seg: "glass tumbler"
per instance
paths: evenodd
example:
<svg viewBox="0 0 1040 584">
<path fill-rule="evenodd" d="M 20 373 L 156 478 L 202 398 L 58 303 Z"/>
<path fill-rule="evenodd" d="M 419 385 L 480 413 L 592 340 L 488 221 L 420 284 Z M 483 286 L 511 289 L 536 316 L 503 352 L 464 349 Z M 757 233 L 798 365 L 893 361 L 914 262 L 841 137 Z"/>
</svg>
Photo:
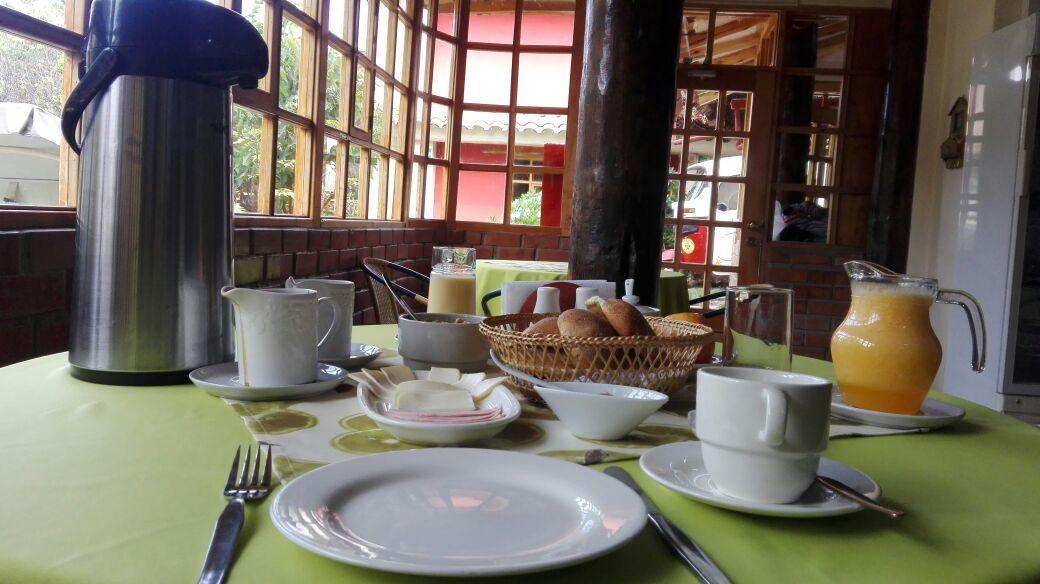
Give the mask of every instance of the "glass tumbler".
<svg viewBox="0 0 1040 584">
<path fill-rule="evenodd" d="M 427 311 L 431 313 L 464 314 L 476 314 L 476 252 L 475 248 L 453 247 L 434 247 L 431 270 Z"/>
<path fill-rule="evenodd" d="M 741 366 L 790 371 L 792 363 L 792 290 L 761 286 L 726 287 L 722 363 L 728 366 Z"/>
</svg>

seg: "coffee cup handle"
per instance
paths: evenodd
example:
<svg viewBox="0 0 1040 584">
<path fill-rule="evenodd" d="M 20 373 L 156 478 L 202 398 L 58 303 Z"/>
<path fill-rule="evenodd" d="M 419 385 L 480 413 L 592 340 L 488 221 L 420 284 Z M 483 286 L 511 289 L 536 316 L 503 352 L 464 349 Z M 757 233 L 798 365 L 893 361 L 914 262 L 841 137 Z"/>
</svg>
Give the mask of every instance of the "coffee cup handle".
<svg viewBox="0 0 1040 584">
<path fill-rule="evenodd" d="M 329 328 L 325 333 L 317 345 L 320 350 L 338 331 L 340 327 L 342 319 L 342 311 L 335 301 L 329 297 L 323 297 L 318 299 L 319 311 L 323 303 L 327 303 L 332 309 L 332 321 Z"/>
<path fill-rule="evenodd" d="M 788 401 L 784 392 L 779 389 L 771 387 L 762 388 L 762 398 L 765 403 L 765 425 L 758 435 L 759 440 L 772 447 L 778 447 L 782 445 L 785 437 L 788 412 Z"/>
</svg>

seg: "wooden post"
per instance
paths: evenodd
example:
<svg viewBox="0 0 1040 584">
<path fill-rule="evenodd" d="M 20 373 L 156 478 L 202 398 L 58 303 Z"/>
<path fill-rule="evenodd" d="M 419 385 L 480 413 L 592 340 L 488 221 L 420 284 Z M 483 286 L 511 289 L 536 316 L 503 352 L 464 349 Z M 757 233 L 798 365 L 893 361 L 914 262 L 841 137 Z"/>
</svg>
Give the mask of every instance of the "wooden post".
<svg viewBox="0 0 1040 584">
<path fill-rule="evenodd" d="M 598 0 L 587 2 L 583 68 L 581 80 L 571 224 L 570 274 L 575 279 L 605 279 L 617 282 L 619 298 L 625 278 L 636 278 L 635 292 L 645 304 L 656 304 L 667 181 L 667 167 L 676 82 L 676 70 L 683 0 Z"/>
<path fill-rule="evenodd" d="M 867 259 L 879 263 L 899 272 L 905 271 L 908 251 L 914 179 L 918 139 L 918 128 L 922 97 L 930 0 L 894 0 L 891 13 L 891 43 L 888 87 L 886 94 L 880 146 L 875 169 L 874 188 L 871 199 Z"/>
</svg>

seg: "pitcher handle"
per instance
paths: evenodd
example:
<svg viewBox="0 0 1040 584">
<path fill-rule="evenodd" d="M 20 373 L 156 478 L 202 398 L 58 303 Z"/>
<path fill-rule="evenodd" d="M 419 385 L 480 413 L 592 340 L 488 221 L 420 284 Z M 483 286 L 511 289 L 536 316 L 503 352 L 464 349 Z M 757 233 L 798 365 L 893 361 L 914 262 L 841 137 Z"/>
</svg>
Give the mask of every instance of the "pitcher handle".
<svg viewBox="0 0 1040 584">
<path fill-rule="evenodd" d="M 342 323 L 342 311 L 334 299 L 327 297 L 322 297 L 318 299 L 319 311 L 322 304 L 327 302 L 332 309 L 332 321 L 328 329 L 317 344 L 319 351 L 339 330 Z"/>
<path fill-rule="evenodd" d="M 981 372 L 985 369 L 986 362 L 987 342 L 985 324 L 981 306 L 977 299 L 969 293 L 961 290 L 947 289 L 939 289 L 935 302 L 960 306 L 964 311 L 968 319 L 969 329 L 972 341 L 972 350 L 971 365 L 974 372 Z"/>
</svg>

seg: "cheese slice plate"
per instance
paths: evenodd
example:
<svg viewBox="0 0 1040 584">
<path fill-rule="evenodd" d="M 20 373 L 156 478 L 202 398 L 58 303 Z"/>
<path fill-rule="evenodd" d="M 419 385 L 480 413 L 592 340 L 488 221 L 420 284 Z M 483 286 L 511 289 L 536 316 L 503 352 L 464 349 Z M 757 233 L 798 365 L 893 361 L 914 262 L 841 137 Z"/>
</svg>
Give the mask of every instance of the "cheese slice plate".
<svg viewBox="0 0 1040 584">
<path fill-rule="evenodd" d="M 358 386 L 358 399 L 363 412 L 380 428 L 402 441 L 413 444 L 437 446 L 446 446 L 470 443 L 493 437 L 520 416 L 521 408 L 517 399 L 505 385 L 497 384 L 485 398 L 476 402 L 476 413 L 483 412 L 491 413 L 497 409 L 501 410 L 500 416 L 473 422 L 413 421 L 392 418 L 386 414 L 393 406 L 392 402 L 381 398 L 367 383 L 362 381 Z M 415 373 L 418 379 L 425 380 L 430 372 L 420 371 Z"/>
</svg>

